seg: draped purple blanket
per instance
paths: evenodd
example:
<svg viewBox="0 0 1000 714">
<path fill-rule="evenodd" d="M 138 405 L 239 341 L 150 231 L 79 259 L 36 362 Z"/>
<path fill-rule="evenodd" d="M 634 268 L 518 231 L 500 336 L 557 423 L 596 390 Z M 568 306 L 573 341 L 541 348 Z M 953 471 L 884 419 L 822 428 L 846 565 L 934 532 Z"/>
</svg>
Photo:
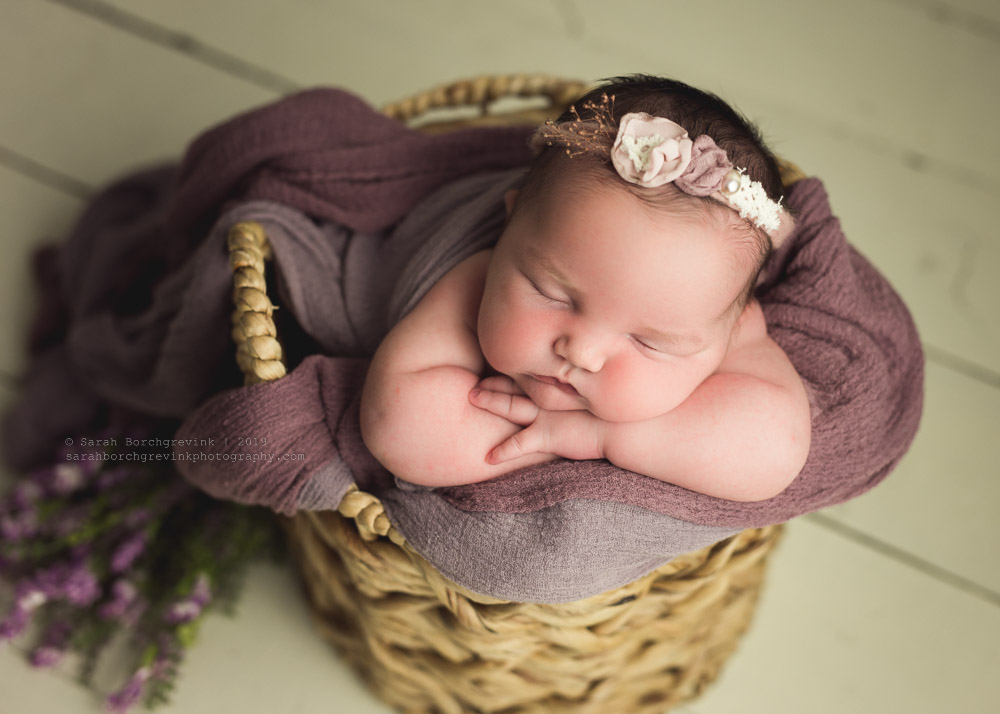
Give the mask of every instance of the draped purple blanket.
<svg viewBox="0 0 1000 714">
<path fill-rule="evenodd" d="M 191 145 L 182 166 L 130 176 L 95 199 L 64 246 L 41 253 L 37 264 L 47 296 L 32 333 L 34 360 L 22 397 L 4 423 L 5 452 L 10 463 L 23 468 L 51 456 L 62 437 L 83 430 L 105 404 L 186 420 L 176 436 L 214 443 L 212 460 L 177 462 L 184 476 L 215 496 L 266 505 L 282 512 L 334 508 L 351 483 L 380 496 L 395 527 L 443 574 L 476 591 L 521 601 L 567 601 L 622 585 L 684 552 L 708 545 L 744 528 L 775 523 L 857 496 L 884 479 L 905 452 L 917 430 L 922 404 L 923 354 L 906 307 L 879 273 L 846 242 L 819 180 L 802 180 L 789 189 L 786 202 L 799 213 L 797 233 L 768 263 L 758 292 L 771 334 L 782 345 L 808 386 L 813 407 L 813 446 L 804 470 L 785 492 L 763 503 L 739 503 L 713 498 L 619 469 L 604 461 L 556 461 L 462 488 L 427 489 L 398 482 L 370 456 L 359 437 L 358 404 L 368 358 L 384 334 L 450 266 L 496 240 L 503 223 L 502 194 L 529 159 L 526 128 L 479 129 L 434 136 L 421 135 L 378 115 L 354 97 L 334 90 L 313 90 L 281 101 L 210 130 Z M 236 389 L 228 331 L 230 283 L 223 238 L 229 225 L 245 218 L 263 223 L 275 250 L 277 301 L 320 349 L 278 382 Z M 177 446 L 177 455 L 196 459 L 206 448 Z M 245 436 L 267 439 L 267 448 L 239 443 Z"/>
<path fill-rule="evenodd" d="M 43 300 L 30 337 L 31 364 L 24 393 L 4 422 L 4 455 L 10 465 L 24 469 L 53 457 L 60 439 L 85 427 L 105 402 L 126 405 L 140 412 L 180 418 L 227 381 L 220 371 L 231 368 L 229 276 L 225 246 L 205 239 L 226 204 L 256 198 L 269 199 L 362 232 L 391 227 L 432 190 L 463 175 L 524 165 L 530 159 L 525 128 L 470 129 L 438 136 L 424 136 L 380 115 L 358 98 L 339 90 L 319 89 L 302 92 L 233 119 L 204 133 L 190 145 L 181 164 L 127 176 L 98 195 L 88 206 L 63 245 L 40 251 L 35 260 Z"/>
</svg>

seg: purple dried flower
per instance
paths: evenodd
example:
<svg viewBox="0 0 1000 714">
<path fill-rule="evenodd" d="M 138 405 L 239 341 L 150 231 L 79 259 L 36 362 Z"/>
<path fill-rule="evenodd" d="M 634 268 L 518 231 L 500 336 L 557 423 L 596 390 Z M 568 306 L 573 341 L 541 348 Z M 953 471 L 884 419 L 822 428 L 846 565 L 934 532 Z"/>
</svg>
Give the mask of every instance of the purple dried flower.
<svg viewBox="0 0 1000 714">
<path fill-rule="evenodd" d="M 72 562 L 76 563 L 89 558 L 94 548 L 93 543 L 84 541 L 71 547 L 69 551 L 69 555 Z"/>
<path fill-rule="evenodd" d="M 85 480 L 89 482 L 93 476 L 103 468 L 103 465 L 107 459 L 106 454 L 107 452 L 103 449 L 90 449 L 87 453 L 98 455 L 99 454 L 101 458 L 87 459 L 79 462 L 79 466 L 85 478 Z"/>
<path fill-rule="evenodd" d="M 122 618 L 125 614 L 130 603 L 126 601 L 116 599 L 105 603 L 100 606 L 98 613 L 102 619 L 111 620 Z"/>
<path fill-rule="evenodd" d="M 78 606 L 87 607 L 95 601 L 100 595 L 99 583 L 95 573 L 90 569 L 88 560 L 84 557 L 87 553 L 84 545 L 82 555 L 73 562 L 60 562 L 45 570 L 39 571 L 18 585 L 17 594 L 18 601 L 29 601 L 37 592 L 46 600 L 64 599 Z"/>
<path fill-rule="evenodd" d="M 62 593 L 62 586 L 67 570 L 66 563 L 59 563 L 51 567 L 35 573 L 29 578 L 18 584 L 15 597 L 18 601 L 30 599 L 36 591 L 47 600 L 58 599 Z"/>
<path fill-rule="evenodd" d="M 23 584 L 18 587 L 15 606 L 0 623 L 0 642 L 12 639 L 23 633 L 30 621 L 32 613 L 49 599 L 40 589 L 30 588 Z"/>
<path fill-rule="evenodd" d="M 200 607 L 204 607 L 208 603 L 211 598 L 210 580 L 206 573 L 201 572 L 197 577 L 188 598 Z"/>
<path fill-rule="evenodd" d="M 103 604 L 99 611 L 100 616 L 105 619 L 115 619 L 124 617 L 130 607 L 135 601 L 138 595 L 138 590 L 134 584 L 125 579 L 117 579 L 112 586 L 111 600 Z"/>
<path fill-rule="evenodd" d="M 125 600 L 128 602 L 132 602 L 138 594 L 138 588 L 131 582 L 123 578 L 115 581 L 112 586 L 112 593 L 115 598 Z"/>
<path fill-rule="evenodd" d="M 33 507 L 38 500 L 43 497 L 44 492 L 41 486 L 35 481 L 25 479 L 17 482 L 12 488 L 8 496 L 10 505 L 17 509 L 23 509 Z"/>
<path fill-rule="evenodd" d="M 131 530 L 141 527 L 148 523 L 151 519 L 152 515 L 149 509 L 140 507 L 127 514 L 124 520 L 125 527 Z"/>
<path fill-rule="evenodd" d="M 62 463 L 55 466 L 52 471 L 51 481 L 49 487 L 51 492 L 55 495 L 67 495 L 77 491 L 85 485 L 86 480 L 84 468 L 75 463 Z"/>
<path fill-rule="evenodd" d="M 189 622 L 200 615 L 202 608 L 199 604 L 189 599 L 186 599 L 173 604 L 169 609 L 166 615 L 166 620 L 169 625 L 177 625 Z"/>
<path fill-rule="evenodd" d="M 30 611 L 20 606 L 15 606 L 0 623 L 0 642 L 14 639 L 24 632 L 31 618 Z"/>
<path fill-rule="evenodd" d="M 157 679 L 164 680 L 171 676 L 176 663 L 182 658 L 183 648 L 175 633 L 171 631 L 161 631 L 157 638 L 157 654 L 152 666 L 153 670 L 152 677 Z"/>
<path fill-rule="evenodd" d="M 152 665 L 152 678 L 160 680 L 164 680 L 171 675 L 172 663 L 170 659 L 163 655 L 159 655 Z"/>
<path fill-rule="evenodd" d="M 138 669 L 126 685 L 106 699 L 106 711 L 118 714 L 123 714 L 138 702 L 141 697 L 145 683 L 151 675 L 151 667 L 145 666 Z"/>
<path fill-rule="evenodd" d="M 122 510 L 128 507 L 131 499 L 131 497 L 127 489 L 116 488 L 112 488 L 105 491 L 106 503 L 109 508 L 116 511 Z"/>
<path fill-rule="evenodd" d="M 55 666 L 62 660 L 65 654 L 65 650 L 43 645 L 38 647 L 31 652 L 30 657 L 30 662 L 33 667 L 41 669 Z"/>
<path fill-rule="evenodd" d="M 88 519 L 90 503 L 79 507 L 67 508 L 61 512 L 47 524 L 47 528 L 52 535 L 58 538 L 63 538 L 81 529 Z"/>
<path fill-rule="evenodd" d="M 145 612 L 149 605 L 148 601 L 141 596 L 136 598 L 121 617 L 121 623 L 127 627 L 134 627 Z"/>
<path fill-rule="evenodd" d="M 67 574 L 63 584 L 63 595 L 70 603 L 83 607 L 89 607 L 100 595 L 100 589 L 97 577 L 90 568 L 88 562 L 84 561 L 74 565 Z"/>
<path fill-rule="evenodd" d="M 134 469 L 128 466 L 118 465 L 105 470 L 101 472 L 97 479 L 97 488 L 101 490 L 107 490 L 123 482 L 136 473 Z"/>
<path fill-rule="evenodd" d="M 136 559 L 142 554 L 145 549 L 146 543 L 146 536 L 144 532 L 139 532 L 131 536 L 119 544 L 112 556 L 110 566 L 111 573 L 119 573 L 128 569 Z"/>
<path fill-rule="evenodd" d="M 206 573 L 200 572 L 197 577 L 188 596 L 172 605 L 169 609 L 166 616 L 167 622 L 172 625 L 186 623 L 198 617 L 211 598 L 210 579 Z"/>
<path fill-rule="evenodd" d="M 70 623 L 62 619 L 51 624 L 47 630 L 40 645 L 30 655 L 31 664 L 38 668 L 45 668 L 53 666 L 59 663 L 65 655 L 72 631 L 72 627 Z"/>
<path fill-rule="evenodd" d="M 34 536 L 38 531 L 38 524 L 37 513 L 33 508 L 16 513 L 0 515 L 0 538 L 9 541 L 19 541 Z"/>
</svg>

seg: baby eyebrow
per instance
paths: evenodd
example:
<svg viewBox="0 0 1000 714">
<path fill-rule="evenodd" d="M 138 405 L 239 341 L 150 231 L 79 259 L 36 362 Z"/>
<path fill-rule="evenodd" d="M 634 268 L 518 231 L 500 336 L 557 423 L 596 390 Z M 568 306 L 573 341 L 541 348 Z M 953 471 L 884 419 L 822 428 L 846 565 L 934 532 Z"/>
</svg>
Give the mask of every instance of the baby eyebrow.
<svg viewBox="0 0 1000 714">
<path fill-rule="evenodd" d="M 527 251 L 531 260 L 536 266 L 548 274 L 570 292 L 576 292 L 575 288 L 571 281 L 556 267 L 549 257 L 539 252 L 535 246 L 528 246 Z"/>
</svg>

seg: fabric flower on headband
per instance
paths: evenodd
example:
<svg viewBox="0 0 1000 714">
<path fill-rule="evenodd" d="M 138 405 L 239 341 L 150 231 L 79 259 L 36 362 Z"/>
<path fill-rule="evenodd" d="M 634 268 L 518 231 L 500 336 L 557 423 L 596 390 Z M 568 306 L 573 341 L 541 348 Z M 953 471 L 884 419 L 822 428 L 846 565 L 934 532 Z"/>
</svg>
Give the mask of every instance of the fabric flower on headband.
<svg viewBox="0 0 1000 714">
<path fill-rule="evenodd" d="M 794 222 L 778 202 L 771 200 L 760 183 L 752 180 L 741 170 L 735 169 L 724 151 L 707 135 L 700 135 L 693 142 L 683 127 L 668 119 L 643 113 L 628 113 L 619 121 L 619 129 L 611 150 L 611 160 L 618 174 L 628 182 L 645 187 L 657 187 L 672 182 L 683 192 L 693 196 L 710 197 L 731 208 L 769 234 L 775 248 L 792 232 Z"/>
<path fill-rule="evenodd" d="M 629 182 L 648 187 L 657 187 L 673 181 L 683 174 L 690 163 L 693 143 L 684 128 L 669 119 L 652 116 L 646 113 L 631 113 L 624 116 L 620 122 L 618 134 L 612 147 L 612 161 L 618 173 Z"/>
</svg>

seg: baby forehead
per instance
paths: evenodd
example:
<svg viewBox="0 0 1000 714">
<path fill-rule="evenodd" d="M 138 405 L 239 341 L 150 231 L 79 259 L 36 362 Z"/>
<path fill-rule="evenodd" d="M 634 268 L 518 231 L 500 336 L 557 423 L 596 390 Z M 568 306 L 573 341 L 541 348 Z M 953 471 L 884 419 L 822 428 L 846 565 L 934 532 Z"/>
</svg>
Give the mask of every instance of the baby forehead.
<svg viewBox="0 0 1000 714">
<path fill-rule="evenodd" d="M 535 216 L 542 223 L 560 223 L 582 215 L 588 220 L 598 220 L 627 229 L 639 224 L 672 232 L 679 226 L 699 229 L 720 236 L 746 236 L 752 231 L 749 222 L 733 210 L 712 199 L 693 196 L 683 193 L 671 184 L 654 188 L 638 187 L 611 177 L 598 178 L 588 171 L 561 177 L 525 202 L 533 207 Z"/>
<path fill-rule="evenodd" d="M 744 277 L 754 271 L 763 252 L 752 232 L 732 213 L 723 209 L 722 215 L 710 210 L 672 210 L 646 206 L 638 202 L 603 202 L 597 200 L 561 204 L 537 213 L 534 222 L 523 232 L 520 248 L 532 259 L 551 267 L 565 265 L 571 267 L 597 256 L 602 272 L 627 271 L 640 273 L 686 269 L 712 273 L 712 267 L 723 267 L 715 279 L 733 275 Z"/>
<path fill-rule="evenodd" d="M 523 263 L 527 274 L 544 292 L 554 290 L 567 297 L 575 310 L 630 331 L 676 335 L 691 330 L 712 326 L 729 315 L 741 293 L 742 282 L 717 265 L 710 267 L 690 261 L 668 263 L 646 260 L 641 256 L 591 256 L 586 249 L 569 254 L 546 251 L 542 246 L 532 244 L 524 250 Z"/>
</svg>

